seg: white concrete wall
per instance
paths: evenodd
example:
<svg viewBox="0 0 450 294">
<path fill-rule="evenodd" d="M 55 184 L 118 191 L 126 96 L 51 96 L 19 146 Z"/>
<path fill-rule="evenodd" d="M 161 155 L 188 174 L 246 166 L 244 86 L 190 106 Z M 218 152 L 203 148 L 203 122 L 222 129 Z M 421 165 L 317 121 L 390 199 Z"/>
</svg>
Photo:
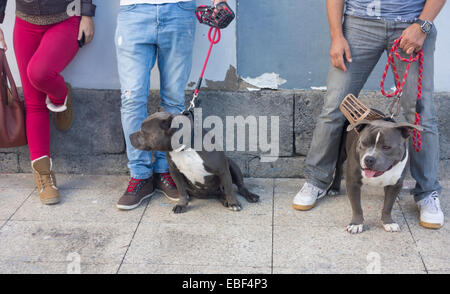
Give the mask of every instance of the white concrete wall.
<svg viewBox="0 0 450 294">
<path fill-rule="evenodd" d="M 116 17 L 119 6 L 119 0 L 93 0 L 98 7 L 97 14 L 95 18 L 96 28 L 96 34 L 93 42 L 81 50 L 75 59 L 63 73 L 66 78 L 75 87 L 103 89 L 116 89 L 120 87 L 117 74 L 114 38 L 114 34 L 116 23 Z M 450 32 L 450 5 L 448 2 L 435 22 L 439 32 L 435 57 L 435 91 L 450 91 Z M 206 79 L 218 81 L 223 81 L 230 64 L 237 68 L 236 49 L 236 20 L 227 29 L 223 30 L 222 41 L 214 47 L 210 62 L 205 75 Z M 197 82 L 209 44 L 207 37 L 208 26 L 197 24 L 196 41 L 193 60 L 193 68 L 190 81 Z M 14 57 L 12 41 L 12 33 L 14 21 L 15 0 L 8 0 L 5 23 L 0 26 L 4 31 L 9 48 L 7 53 L 16 81 L 20 86 L 20 81 Z M 152 72 L 151 85 L 152 89 L 159 89 L 159 79 L 156 66 Z M 211 0 L 197 0 L 198 5 L 211 3 Z M 236 12 L 236 0 L 228 0 L 232 7 Z M 274 58 L 283 58 L 283 56 L 274 56 Z M 329 37 L 325 34 L 324 39 Z M 327 77 L 323 76 L 324 82 Z"/>
<path fill-rule="evenodd" d="M 450 1 L 447 2 L 443 9 L 435 21 L 436 27 L 438 31 L 438 35 L 436 47 L 435 58 L 435 91 L 450 91 L 450 24 Z"/>
<path fill-rule="evenodd" d="M 92 0 L 98 6 L 95 19 L 96 30 L 95 37 L 92 43 L 81 49 L 73 61 L 63 73 L 64 77 L 75 87 L 101 89 L 116 89 L 120 88 L 117 70 L 114 37 L 117 15 L 119 7 L 119 0 Z M 205 74 L 205 78 L 216 81 L 223 81 L 230 65 L 236 66 L 236 22 L 234 21 L 228 28 L 222 31 L 222 41 L 214 47 L 208 67 Z M 193 83 L 198 80 L 209 45 L 207 35 L 209 27 L 198 23 L 197 27 L 195 47 L 193 59 L 193 68 L 190 79 Z M 9 49 L 7 54 L 16 82 L 21 85 L 14 54 L 12 38 L 15 14 L 15 0 L 9 0 L 7 8 L 5 21 L 1 26 L 4 32 Z M 156 65 L 152 72 L 151 83 L 151 89 L 159 89 L 159 75 Z M 210 4 L 212 0 L 197 0 L 197 5 Z M 230 0 L 229 3 L 235 11 L 236 8 L 236 0 Z"/>
</svg>

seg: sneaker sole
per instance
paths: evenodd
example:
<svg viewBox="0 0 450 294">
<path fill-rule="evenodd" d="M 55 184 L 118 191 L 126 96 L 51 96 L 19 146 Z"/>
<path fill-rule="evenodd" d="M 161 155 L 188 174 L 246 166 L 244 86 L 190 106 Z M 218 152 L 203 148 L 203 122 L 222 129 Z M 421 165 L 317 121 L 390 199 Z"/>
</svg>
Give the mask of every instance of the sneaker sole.
<svg viewBox="0 0 450 294">
<path fill-rule="evenodd" d="M 429 223 L 421 221 L 419 221 L 419 224 L 423 227 L 429 229 L 439 229 L 444 225 L 433 223 Z"/>
<path fill-rule="evenodd" d="M 315 206 L 316 202 L 314 204 L 310 205 L 305 205 L 307 206 L 301 205 L 293 204 L 293 208 L 296 210 L 305 211 L 312 209 Z"/>
<path fill-rule="evenodd" d="M 120 210 L 132 210 L 140 206 L 143 201 L 149 198 L 154 195 L 155 192 L 152 192 L 152 193 L 145 196 L 139 201 L 139 203 L 132 205 L 128 205 L 130 206 L 116 204 L 116 207 Z"/>
<path fill-rule="evenodd" d="M 155 191 L 161 192 L 165 197 L 174 202 L 178 202 L 179 198 L 173 198 L 171 197 L 162 190 L 160 189 L 156 189 Z"/>
<path fill-rule="evenodd" d="M 311 205 L 305 205 L 293 204 L 293 208 L 296 210 L 305 211 L 307 211 L 315 207 L 317 200 L 321 199 L 322 198 L 327 195 L 328 195 L 328 191 L 325 190 L 323 193 L 318 196 L 315 202 Z"/>
</svg>

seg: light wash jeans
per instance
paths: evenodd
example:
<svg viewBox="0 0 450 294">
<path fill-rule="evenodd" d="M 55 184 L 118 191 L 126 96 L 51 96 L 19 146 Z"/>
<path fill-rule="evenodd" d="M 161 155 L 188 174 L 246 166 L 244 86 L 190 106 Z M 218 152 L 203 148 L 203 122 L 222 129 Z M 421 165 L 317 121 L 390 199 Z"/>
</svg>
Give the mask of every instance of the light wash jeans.
<svg viewBox="0 0 450 294">
<path fill-rule="evenodd" d="M 338 156 L 340 144 L 345 118 L 338 108 L 345 96 L 350 93 L 358 95 L 370 74 L 384 52 L 389 51 L 394 42 L 411 23 L 366 19 L 350 16 L 345 16 L 343 26 L 345 36 L 350 46 L 353 62 L 346 64 L 348 70 L 347 73 L 331 66 L 328 76 L 326 96 L 323 109 L 318 119 L 310 149 L 306 161 L 306 175 L 309 182 L 324 189 L 331 185 Z M 438 180 L 439 158 L 439 146 L 438 123 L 433 99 L 434 77 L 434 54 L 437 31 L 434 27 L 432 32 L 427 37 L 423 46 L 424 58 L 422 99 L 423 103 L 422 122 L 424 129 L 422 133 L 422 150 L 417 152 L 410 146 L 410 155 L 411 173 L 416 181 L 416 185 L 412 192 L 417 202 L 433 191 L 441 192 L 441 187 Z M 417 96 L 418 62 L 414 62 L 411 66 L 401 100 L 402 107 L 406 118 L 410 123 L 414 123 Z M 407 64 L 396 60 L 396 65 L 401 79 Z"/>
<path fill-rule="evenodd" d="M 164 152 L 155 152 L 155 162 L 152 164 L 152 152 L 137 150 L 131 145 L 129 136 L 140 129 L 142 123 L 148 116 L 147 107 L 150 84 L 150 73 L 157 59 L 160 73 L 160 84 L 161 105 L 167 112 L 178 113 L 184 110 L 185 90 L 191 70 L 195 27 L 195 1 L 156 5 L 150 4 L 140 4 L 121 6 L 118 16 L 116 34 L 115 38 L 122 97 L 121 117 L 125 139 L 131 177 L 138 179 L 147 179 L 154 173 L 163 173 L 169 170 L 167 160 Z"/>
</svg>

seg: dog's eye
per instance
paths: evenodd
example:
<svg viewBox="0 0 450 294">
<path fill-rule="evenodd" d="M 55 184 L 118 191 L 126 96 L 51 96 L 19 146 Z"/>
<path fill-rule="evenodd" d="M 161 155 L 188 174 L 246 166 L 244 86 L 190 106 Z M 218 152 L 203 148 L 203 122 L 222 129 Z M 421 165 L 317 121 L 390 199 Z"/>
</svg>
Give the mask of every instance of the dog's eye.
<svg viewBox="0 0 450 294">
<path fill-rule="evenodd" d="M 383 150 L 389 150 L 392 148 L 389 146 L 385 146 L 387 145 L 383 146 Z"/>
</svg>

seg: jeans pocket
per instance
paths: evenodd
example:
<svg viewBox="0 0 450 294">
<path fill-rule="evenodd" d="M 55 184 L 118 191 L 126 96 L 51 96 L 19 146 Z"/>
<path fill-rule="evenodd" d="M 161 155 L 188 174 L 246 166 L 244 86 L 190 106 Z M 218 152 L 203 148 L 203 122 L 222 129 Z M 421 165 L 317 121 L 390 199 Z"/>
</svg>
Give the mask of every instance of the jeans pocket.
<svg viewBox="0 0 450 294">
<path fill-rule="evenodd" d="M 127 12 L 132 10 L 136 8 L 137 4 L 132 4 L 128 5 L 121 5 L 120 8 L 120 10 L 118 11 L 123 12 Z"/>
<path fill-rule="evenodd" d="M 196 2 L 194 1 L 186 1 L 188 2 L 182 1 L 184 2 L 178 2 L 177 4 L 181 9 L 189 11 L 194 11 L 196 8 Z"/>
</svg>

